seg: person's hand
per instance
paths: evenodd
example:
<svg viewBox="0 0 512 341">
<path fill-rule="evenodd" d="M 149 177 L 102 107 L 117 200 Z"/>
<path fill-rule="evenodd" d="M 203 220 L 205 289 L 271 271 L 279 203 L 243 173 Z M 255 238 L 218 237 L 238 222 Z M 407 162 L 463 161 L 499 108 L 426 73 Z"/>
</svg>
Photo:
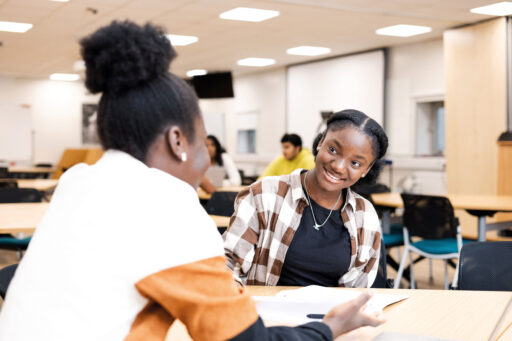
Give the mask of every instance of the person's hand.
<svg viewBox="0 0 512 341">
<path fill-rule="evenodd" d="M 325 315 L 323 322 L 330 327 L 334 337 L 335 338 L 340 335 L 363 326 L 371 326 L 375 327 L 385 322 L 377 313 L 368 314 L 363 311 L 366 304 L 373 294 L 370 291 L 364 292 L 356 298 L 348 302 L 339 305 L 335 307 Z"/>
</svg>

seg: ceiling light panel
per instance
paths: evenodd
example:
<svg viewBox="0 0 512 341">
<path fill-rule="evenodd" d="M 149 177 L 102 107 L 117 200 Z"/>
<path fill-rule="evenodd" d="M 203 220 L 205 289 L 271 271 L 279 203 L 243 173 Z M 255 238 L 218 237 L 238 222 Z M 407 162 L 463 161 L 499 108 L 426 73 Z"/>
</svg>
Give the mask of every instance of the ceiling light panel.
<svg viewBox="0 0 512 341">
<path fill-rule="evenodd" d="M 222 13 L 218 16 L 222 19 L 252 22 L 260 22 L 276 17 L 281 13 L 277 12 L 279 11 L 258 9 L 242 7 L 239 7 Z"/>
<path fill-rule="evenodd" d="M 501 3 L 497 3 L 489 5 L 471 9 L 470 12 L 474 13 L 481 14 L 496 16 L 502 16 L 511 15 L 512 13 L 512 2 L 499 2 Z"/>
<path fill-rule="evenodd" d="M 19 33 L 24 33 L 31 29 L 33 25 L 29 23 L 20 23 L 14 22 L 0 21 L 0 31 L 10 32 Z"/>
<path fill-rule="evenodd" d="M 316 56 L 326 54 L 331 52 L 331 49 L 326 47 L 304 46 L 297 46 L 299 47 L 290 48 L 286 50 L 287 54 L 293 55 L 312 56 Z"/>
<path fill-rule="evenodd" d="M 199 40 L 197 36 L 192 36 L 180 35 L 168 34 L 167 37 L 171 42 L 172 46 L 184 46 L 189 45 L 195 43 Z"/>
<path fill-rule="evenodd" d="M 194 69 L 186 72 L 187 77 L 191 77 L 205 75 L 207 74 L 207 70 L 201 69 Z"/>
<path fill-rule="evenodd" d="M 387 27 L 380 28 L 376 30 L 376 34 L 381 35 L 393 36 L 402 37 L 408 37 L 422 34 L 427 33 L 432 31 L 432 28 L 424 26 L 408 25 L 401 24 Z"/>
<path fill-rule="evenodd" d="M 266 58 L 259 58 L 252 57 L 243 59 L 237 61 L 237 64 L 243 66 L 262 67 L 271 65 L 275 64 L 275 60 L 274 59 Z"/>
</svg>

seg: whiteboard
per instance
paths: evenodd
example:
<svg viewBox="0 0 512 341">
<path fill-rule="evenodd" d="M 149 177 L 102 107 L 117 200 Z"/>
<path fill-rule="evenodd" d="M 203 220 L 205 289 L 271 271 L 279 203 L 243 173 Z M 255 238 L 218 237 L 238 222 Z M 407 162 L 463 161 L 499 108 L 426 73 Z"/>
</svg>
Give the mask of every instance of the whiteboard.
<svg viewBox="0 0 512 341">
<path fill-rule="evenodd" d="M 19 105 L 0 104 L 0 160 L 11 161 L 32 161 L 32 121 L 30 108 Z"/>
<path fill-rule="evenodd" d="M 298 133 L 302 138 L 305 146 L 310 148 L 322 120 L 320 115 L 320 111 L 339 111 L 345 109 L 356 109 L 363 112 L 374 119 L 379 123 L 383 125 L 384 97 L 384 75 L 385 59 L 383 50 L 369 52 L 335 58 L 327 60 L 292 66 L 287 69 L 287 91 L 286 95 L 287 105 L 287 133 Z"/>
</svg>

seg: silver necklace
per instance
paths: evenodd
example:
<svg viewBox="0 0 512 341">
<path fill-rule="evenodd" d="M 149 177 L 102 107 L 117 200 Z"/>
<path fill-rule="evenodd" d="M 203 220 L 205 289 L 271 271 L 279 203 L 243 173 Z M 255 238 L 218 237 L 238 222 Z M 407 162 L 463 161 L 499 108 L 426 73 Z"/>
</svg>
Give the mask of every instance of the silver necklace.
<svg viewBox="0 0 512 341">
<path fill-rule="evenodd" d="M 306 193 L 309 203 L 309 205 L 314 222 L 313 228 L 317 230 L 318 231 L 320 227 L 324 226 L 329 219 L 332 213 L 332 212 L 337 205 L 341 197 L 342 191 L 340 191 L 340 193 L 335 204 L 334 204 L 325 220 L 322 224 L 318 224 L 316 220 L 312 206 L 312 201 L 309 195 L 306 182 L 307 176 L 309 172 L 306 172 L 304 179 L 304 185 Z"/>
</svg>

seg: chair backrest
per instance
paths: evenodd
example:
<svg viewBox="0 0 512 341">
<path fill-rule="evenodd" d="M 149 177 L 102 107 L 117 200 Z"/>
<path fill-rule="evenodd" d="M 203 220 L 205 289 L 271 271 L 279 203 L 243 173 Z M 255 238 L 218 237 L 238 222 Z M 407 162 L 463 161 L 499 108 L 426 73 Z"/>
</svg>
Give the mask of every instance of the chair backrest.
<svg viewBox="0 0 512 341">
<path fill-rule="evenodd" d="M 1 179 L 0 182 L 0 188 L 17 188 L 18 186 L 16 179 Z"/>
<path fill-rule="evenodd" d="M 231 216 L 234 212 L 234 203 L 238 193 L 236 192 L 219 191 L 213 193 L 206 206 L 206 210 L 208 214 L 214 215 L 227 216 Z"/>
<path fill-rule="evenodd" d="M 512 241 L 502 241 L 498 242 L 476 242 L 465 244 L 462 248 L 459 262 L 458 285 L 458 289 L 463 290 L 483 290 L 506 291 L 512 291 Z"/>
<path fill-rule="evenodd" d="M 381 240 L 381 244 L 379 260 L 379 265 L 376 277 L 373 284 L 372 283 L 372 288 L 387 288 L 387 264 L 386 259 L 387 255 L 385 247 L 384 242 L 385 241 Z"/>
<path fill-rule="evenodd" d="M 10 176 L 10 174 L 8 170 L 8 167 L 0 167 L 0 178 L 9 178 Z"/>
<path fill-rule="evenodd" d="M 372 194 L 377 193 L 389 193 L 390 189 L 387 185 L 379 183 L 374 184 L 357 184 L 351 187 L 351 190 L 362 196 L 371 202 L 375 209 L 380 219 L 382 216 L 383 209 L 393 211 L 395 210 L 388 207 L 383 208 L 383 207 L 375 204 L 371 196 Z"/>
<path fill-rule="evenodd" d="M 428 239 L 432 239 L 455 238 L 457 234 L 458 219 L 454 216 L 454 210 L 448 198 L 439 196 L 434 196 L 402 193 L 401 195 L 404 205 L 403 224 L 408 230 L 410 236 L 416 236 Z"/>
<path fill-rule="evenodd" d="M 38 190 L 30 188 L 0 188 L 0 203 L 10 203 L 33 202 L 42 202 L 42 194 Z"/>
<path fill-rule="evenodd" d="M 9 285 L 14 275 L 17 268 L 18 264 L 13 264 L 0 269 L 0 296 L 3 300 L 4 299 Z"/>
</svg>

